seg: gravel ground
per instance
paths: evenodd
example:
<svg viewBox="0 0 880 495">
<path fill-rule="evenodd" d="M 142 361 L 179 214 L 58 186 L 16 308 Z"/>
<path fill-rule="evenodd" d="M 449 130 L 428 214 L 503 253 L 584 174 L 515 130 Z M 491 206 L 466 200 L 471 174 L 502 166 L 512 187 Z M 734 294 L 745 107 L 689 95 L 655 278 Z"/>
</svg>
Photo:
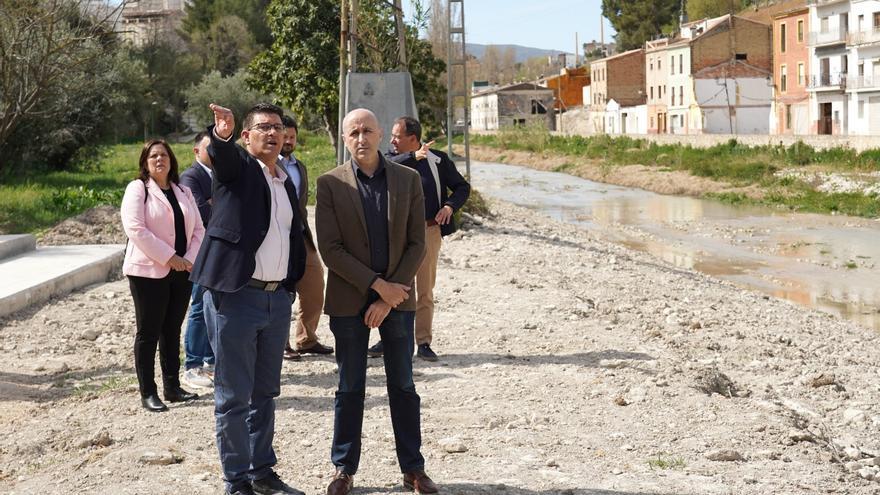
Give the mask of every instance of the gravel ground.
<svg viewBox="0 0 880 495">
<path fill-rule="evenodd" d="M 438 363 L 416 362 L 416 385 L 422 397 L 423 450 L 429 473 L 448 494 L 572 495 L 878 493 L 880 482 L 872 480 L 880 468 L 879 335 L 851 323 L 752 292 L 599 240 L 585 232 L 512 205 L 493 201 L 494 218 L 472 219 L 468 228 L 445 239 L 439 269 L 434 349 L 442 356 Z M 140 408 L 132 366 L 134 318 L 126 281 L 120 280 L 84 290 L 0 320 L 0 425 L 0 493 L 195 494 L 222 492 L 210 396 L 189 405 L 173 405 L 168 413 L 150 414 Z M 336 367 L 332 357 L 310 357 L 284 366 L 277 410 L 276 445 L 281 477 L 310 494 L 323 494 L 333 468 L 329 463 Z M 357 495 L 400 492 L 381 361 L 370 360 L 362 464 L 355 481 Z M 334 343 L 324 318 L 318 332 L 324 343 Z"/>
</svg>

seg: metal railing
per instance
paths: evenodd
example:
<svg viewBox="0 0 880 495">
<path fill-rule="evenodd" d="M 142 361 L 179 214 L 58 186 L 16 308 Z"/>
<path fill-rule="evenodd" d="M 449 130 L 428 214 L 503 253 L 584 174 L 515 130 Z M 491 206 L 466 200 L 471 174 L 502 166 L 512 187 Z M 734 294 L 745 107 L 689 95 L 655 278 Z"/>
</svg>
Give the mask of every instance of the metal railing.
<svg viewBox="0 0 880 495">
<path fill-rule="evenodd" d="M 827 74 L 813 75 L 808 77 L 807 82 L 807 89 L 844 89 L 847 85 L 847 73 L 825 73 Z"/>
</svg>

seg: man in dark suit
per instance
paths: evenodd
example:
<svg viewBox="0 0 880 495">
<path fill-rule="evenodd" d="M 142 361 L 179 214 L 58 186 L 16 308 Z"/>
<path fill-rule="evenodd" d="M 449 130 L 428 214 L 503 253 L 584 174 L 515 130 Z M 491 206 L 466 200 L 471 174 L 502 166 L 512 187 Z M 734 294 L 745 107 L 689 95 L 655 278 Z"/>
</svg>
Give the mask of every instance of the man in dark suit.
<svg viewBox="0 0 880 495">
<path fill-rule="evenodd" d="M 456 227 L 453 214 L 463 206 L 469 197 L 470 185 L 461 175 L 450 158 L 442 151 L 430 149 L 432 142 L 421 144 L 421 125 L 415 118 L 403 116 L 397 119 L 392 127 L 391 148 L 388 158 L 415 170 L 419 173 L 425 199 L 426 255 L 416 275 L 415 282 L 416 307 L 415 318 L 415 339 L 417 347 L 416 356 L 429 361 L 435 361 L 439 358 L 432 349 L 434 304 L 433 290 L 435 286 L 438 261 L 442 237 L 453 233 Z M 383 345 L 381 341 L 369 349 L 369 356 L 376 357 L 382 355 Z"/>
<path fill-rule="evenodd" d="M 294 334 L 296 348 L 291 345 L 289 338 L 284 353 L 284 358 L 296 361 L 301 359 L 301 354 L 332 354 L 333 348 L 319 343 L 316 331 L 320 318 L 324 300 L 324 272 L 308 223 L 307 206 L 309 191 L 308 173 L 304 164 L 293 153 L 297 143 L 298 131 L 296 120 L 286 114 L 281 120 L 286 129 L 279 162 L 293 182 L 298 196 L 300 213 L 303 221 L 303 233 L 306 244 L 306 262 L 305 273 L 296 288 L 298 299 L 295 310 L 296 328 Z"/>
<path fill-rule="evenodd" d="M 329 272 L 324 310 L 330 317 L 330 328 L 336 340 L 336 356 L 339 372 L 339 382 L 335 400 L 335 415 L 331 459 L 337 470 L 327 490 L 327 495 L 344 495 L 350 493 L 359 464 L 366 381 L 366 355 L 370 329 L 378 327 L 385 346 L 384 361 L 393 429 L 398 460 L 406 487 L 424 494 L 437 492 L 437 488 L 424 471 L 424 459 L 421 453 L 420 402 L 412 377 L 411 327 L 415 303 L 408 293 L 424 254 L 424 203 L 418 175 L 405 167 L 385 160 L 378 150 L 383 134 L 375 116 L 370 110 L 358 109 L 348 113 L 343 122 L 343 140 L 353 159 L 319 177 L 317 184 L 316 226 L 319 249 Z"/>
<path fill-rule="evenodd" d="M 301 220 L 294 186 L 277 162 L 284 133 L 281 108 L 268 104 L 255 105 L 245 116 L 240 136 L 246 148 L 241 148 L 233 142 L 234 119 L 231 110 L 212 104 L 215 122 L 208 130 L 211 136 L 210 155 L 214 167 L 213 208 L 205 239 L 192 270 L 191 280 L 205 287 L 204 307 L 212 345 L 216 357 L 214 381 L 217 443 L 228 494 L 303 494 L 281 481 L 272 469 L 277 462 L 273 447 L 275 398 L 279 395 L 283 347 L 288 338 L 292 305 L 296 283 L 304 273 L 305 253 Z"/>
<path fill-rule="evenodd" d="M 191 302 L 184 342 L 185 358 L 183 382 L 194 387 L 209 388 L 213 386 L 214 355 L 209 342 L 203 308 L 204 287 L 194 283 L 192 289 Z M 180 183 L 190 188 L 198 206 L 203 225 L 207 227 L 211 214 L 212 180 L 213 171 L 208 151 L 210 136 L 203 131 L 197 134 L 194 140 L 194 163 L 180 175 Z"/>
</svg>

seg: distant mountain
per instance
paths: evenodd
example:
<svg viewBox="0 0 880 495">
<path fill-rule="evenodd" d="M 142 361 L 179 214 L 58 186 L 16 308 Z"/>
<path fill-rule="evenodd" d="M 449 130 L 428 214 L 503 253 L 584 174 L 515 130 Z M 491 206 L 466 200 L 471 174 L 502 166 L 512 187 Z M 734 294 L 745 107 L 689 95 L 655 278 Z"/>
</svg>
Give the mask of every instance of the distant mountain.
<svg viewBox="0 0 880 495">
<path fill-rule="evenodd" d="M 539 56 L 555 56 L 564 51 L 558 50 L 544 49 L 507 44 L 494 45 L 501 53 L 505 52 L 509 47 L 515 49 L 515 62 L 521 63 L 531 58 Z M 481 59 L 488 45 L 467 43 L 466 48 L 467 53 L 479 59 Z"/>
</svg>

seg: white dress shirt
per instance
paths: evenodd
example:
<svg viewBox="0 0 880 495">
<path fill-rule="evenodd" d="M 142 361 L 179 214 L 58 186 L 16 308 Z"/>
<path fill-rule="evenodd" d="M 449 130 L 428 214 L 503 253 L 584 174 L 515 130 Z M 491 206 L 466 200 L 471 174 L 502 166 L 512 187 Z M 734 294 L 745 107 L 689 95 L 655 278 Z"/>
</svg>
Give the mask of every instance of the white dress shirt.
<svg viewBox="0 0 880 495">
<path fill-rule="evenodd" d="M 293 209 L 283 184 L 287 177 L 283 167 L 275 166 L 277 177 L 272 177 L 267 167 L 262 161 L 258 160 L 269 187 L 271 198 L 271 211 L 269 225 L 266 236 L 256 253 L 256 265 L 252 278 L 266 282 L 281 281 L 287 277 L 290 248 L 290 236 L 293 217 Z"/>
</svg>

